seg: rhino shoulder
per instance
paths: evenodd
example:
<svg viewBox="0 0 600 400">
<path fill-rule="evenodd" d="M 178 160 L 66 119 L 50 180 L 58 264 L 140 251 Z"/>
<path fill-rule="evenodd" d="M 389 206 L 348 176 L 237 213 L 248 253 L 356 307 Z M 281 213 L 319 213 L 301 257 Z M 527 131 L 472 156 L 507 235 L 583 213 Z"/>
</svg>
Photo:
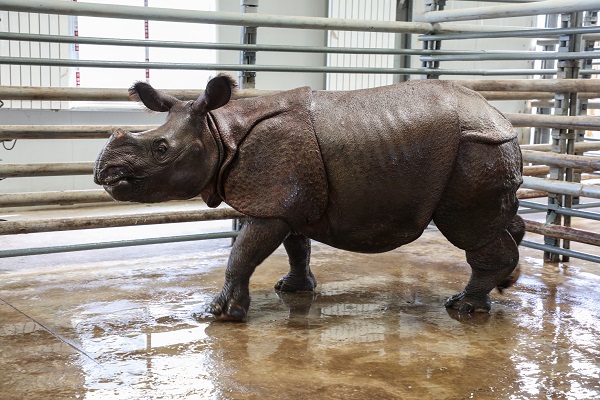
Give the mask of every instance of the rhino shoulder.
<svg viewBox="0 0 600 400">
<path fill-rule="evenodd" d="M 239 108 L 235 111 L 244 115 L 246 123 L 237 127 L 238 132 L 231 131 L 226 133 L 232 138 L 239 137 L 237 141 L 230 140 L 228 147 L 229 154 L 221 172 L 221 198 L 235 209 L 247 215 L 255 217 L 283 219 L 293 227 L 298 229 L 319 219 L 325 211 L 328 200 L 327 179 L 323 161 L 310 116 L 311 91 L 307 86 L 245 103 L 239 103 Z M 242 132 L 243 127 L 250 127 L 248 131 Z"/>
</svg>

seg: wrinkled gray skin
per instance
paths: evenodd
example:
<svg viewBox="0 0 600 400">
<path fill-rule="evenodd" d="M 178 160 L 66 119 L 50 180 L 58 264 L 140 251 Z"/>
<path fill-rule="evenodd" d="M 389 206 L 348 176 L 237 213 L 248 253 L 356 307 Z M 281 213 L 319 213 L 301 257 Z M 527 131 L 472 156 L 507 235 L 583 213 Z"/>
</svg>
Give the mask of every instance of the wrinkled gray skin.
<svg viewBox="0 0 600 400">
<path fill-rule="evenodd" d="M 208 309 L 220 320 L 246 320 L 250 302 L 248 283 L 254 269 L 282 243 L 289 256 L 290 270 L 274 287 L 282 291 L 313 291 L 317 283 L 310 269 L 310 238 L 344 250 L 372 253 L 388 251 L 417 239 L 432 220 L 451 243 L 464 250 L 473 273 L 464 290 L 448 299 L 445 306 L 466 312 L 490 311 L 489 291 L 510 286 L 517 278 L 518 245 L 524 234 L 524 223 L 516 214 L 518 206 L 516 191 L 521 183 L 522 159 L 515 132 L 505 118 L 478 94 L 455 84 L 436 80 L 411 82 L 372 89 L 343 92 L 312 91 L 306 87 L 253 99 L 229 101 L 235 84 L 230 76 L 220 75 L 210 81 L 205 91 L 196 101 L 183 102 L 138 81 L 129 92 L 151 110 L 169 113 L 161 127 L 137 134 L 116 130 L 95 162 L 95 180 L 119 201 L 152 202 L 189 198 L 200 194 L 211 208 L 225 202 L 249 217 L 232 249 L 228 264 L 224 287 Z"/>
</svg>

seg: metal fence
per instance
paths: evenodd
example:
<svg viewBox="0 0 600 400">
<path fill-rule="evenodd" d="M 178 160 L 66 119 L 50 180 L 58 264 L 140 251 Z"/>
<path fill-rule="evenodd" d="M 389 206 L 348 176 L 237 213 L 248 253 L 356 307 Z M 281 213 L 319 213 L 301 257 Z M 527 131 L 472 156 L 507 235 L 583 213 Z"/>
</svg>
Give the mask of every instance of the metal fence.
<svg viewBox="0 0 600 400">
<path fill-rule="evenodd" d="M 585 139 L 585 132 L 600 131 L 600 118 L 586 114 L 595 108 L 590 100 L 600 98 L 600 80 L 594 79 L 600 71 L 595 66 L 600 54 L 596 45 L 600 27 L 596 26 L 598 1 L 551 0 L 484 7 L 444 10 L 446 0 L 429 1 L 426 12 L 416 14 L 415 22 L 335 19 L 331 18 L 280 16 L 252 13 L 233 13 L 154 9 L 148 7 L 114 6 L 53 0 L 42 0 L 30 3 L 17 0 L 0 0 L 0 11 L 45 13 L 53 15 L 92 16 L 104 18 L 173 21 L 184 23 L 232 25 L 246 27 L 282 27 L 286 28 L 417 34 L 423 48 L 319 47 L 233 43 L 176 42 L 106 38 L 76 37 L 69 35 L 22 32 L 0 32 L 0 40 L 34 43 L 87 43 L 123 46 L 214 49 L 247 52 L 293 52 L 337 54 L 381 54 L 413 58 L 421 67 L 286 66 L 278 65 L 175 63 L 165 62 L 128 62 L 20 56 L 0 56 L 0 65 L 161 69 L 182 70 L 186 69 L 260 72 L 265 71 L 358 74 L 390 74 L 434 79 L 451 76 L 524 76 L 529 79 L 463 79 L 456 82 L 479 92 L 489 100 L 530 100 L 539 114 L 505 114 L 515 127 L 535 129 L 535 144 L 523 146 L 526 178 L 518 196 L 523 199 L 547 197 L 547 204 L 522 200 L 521 206 L 547 214 L 545 224 L 527 220 L 527 230 L 544 236 L 544 243 L 524 241 L 523 245 L 543 250 L 547 261 L 576 257 L 600 263 L 599 256 L 571 250 L 570 242 L 575 241 L 595 246 L 600 245 L 600 234 L 571 227 L 571 217 L 598 221 L 600 214 L 582 208 L 600 206 L 598 202 L 579 203 L 580 197 L 600 199 L 600 185 L 591 183 L 600 169 L 600 159 L 594 152 L 600 150 L 600 142 Z M 3 86 L 0 90 L 0 100 L 96 101 L 127 101 L 126 89 L 97 89 Z M 0 127 L 0 141 L 39 139 L 73 140 L 108 137 L 113 126 L 56 126 L 6 125 Z M 8 234 L 140 224 L 140 217 L 134 215 L 118 219 L 82 218 L 70 221 L 0 222 L 0 235 Z M 0 194 L 0 207 L 16 207 L 49 204 L 99 202 L 109 199 L 103 191 L 89 191 Z M 21 177 L 91 174 L 92 162 L 78 163 L 0 164 L 0 177 L 14 179 Z M 514 38 L 535 38 L 551 51 L 503 51 L 443 50 L 445 42 L 475 39 Z M 544 29 L 457 23 L 487 18 L 542 15 L 560 13 L 560 26 Z M 180 214 L 168 218 L 158 213 L 143 223 L 157 223 L 236 218 L 240 214 L 229 209 Z M 443 68 L 446 62 L 469 62 L 491 60 L 530 60 L 537 63 L 530 68 Z M 0 252 L 0 257 L 76 250 L 80 248 L 67 247 Z M 198 90 L 172 90 L 171 94 L 184 99 L 197 98 Z M 241 89 L 236 96 L 251 97 L 267 93 L 256 89 Z M 157 242 L 151 239 L 146 242 L 96 244 L 95 248 Z M 133 131 L 147 130 L 149 126 L 129 126 L 124 128 Z M 198 240 L 189 236 L 161 240 Z M 232 231 L 218 237 L 236 236 Z M 548 135 L 539 134 L 544 129 Z"/>
</svg>

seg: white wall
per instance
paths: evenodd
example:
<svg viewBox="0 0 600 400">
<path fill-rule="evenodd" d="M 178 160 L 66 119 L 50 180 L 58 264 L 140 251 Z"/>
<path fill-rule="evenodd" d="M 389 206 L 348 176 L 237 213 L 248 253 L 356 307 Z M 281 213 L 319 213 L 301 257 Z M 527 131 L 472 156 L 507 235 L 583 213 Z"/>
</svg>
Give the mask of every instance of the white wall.
<svg viewBox="0 0 600 400">
<path fill-rule="evenodd" d="M 326 47 L 326 32 L 321 30 L 272 28 L 259 27 L 257 31 L 257 44 L 269 44 Z M 316 89 L 325 89 L 325 73 L 300 73 L 258 72 L 256 79 L 256 88 L 265 90 L 288 89 L 306 85 Z M 259 0 L 258 12 L 264 14 L 319 17 L 327 17 L 327 0 L 319 0 L 285 1 L 278 0 Z M 326 55 L 315 53 L 258 52 L 257 57 L 257 64 L 270 65 L 316 66 L 324 66 Z M 217 41 L 225 43 L 240 43 L 240 27 L 234 26 L 219 26 L 217 34 Z M 240 0 L 217 0 L 217 11 L 240 12 Z M 228 64 L 239 64 L 239 53 L 230 51 L 224 52 L 218 54 L 217 62 Z"/>
</svg>

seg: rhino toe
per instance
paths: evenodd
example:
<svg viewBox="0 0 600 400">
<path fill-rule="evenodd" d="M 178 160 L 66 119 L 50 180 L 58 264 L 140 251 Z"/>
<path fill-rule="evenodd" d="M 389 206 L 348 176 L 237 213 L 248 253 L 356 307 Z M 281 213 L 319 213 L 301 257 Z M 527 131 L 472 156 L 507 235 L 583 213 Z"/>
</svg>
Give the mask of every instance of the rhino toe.
<svg viewBox="0 0 600 400">
<path fill-rule="evenodd" d="M 237 300 L 227 294 L 222 293 L 216 297 L 208 307 L 207 312 L 211 313 L 217 320 L 226 321 L 239 321 L 241 322 L 246 320 L 250 301 L 249 296 L 247 299 Z"/>
<path fill-rule="evenodd" d="M 465 292 L 461 292 L 452 296 L 447 299 L 445 303 L 445 307 L 457 310 L 460 312 L 472 313 L 477 312 L 481 312 L 488 313 L 491 309 L 491 302 L 488 294 L 482 298 L 479 298 L 471 296 L 468 296 Z"/>
<path fill-rule="evenodd" d="M 276 283 L 274 287 L 277 291 L 288 292 L 313 292 L 317 286 L 317 282 L 315 278 L 311 272 L 309 276 L 305 276 L 299 277 L 296 275 L 288 274 L 284 276 Z"/>
</svg>

